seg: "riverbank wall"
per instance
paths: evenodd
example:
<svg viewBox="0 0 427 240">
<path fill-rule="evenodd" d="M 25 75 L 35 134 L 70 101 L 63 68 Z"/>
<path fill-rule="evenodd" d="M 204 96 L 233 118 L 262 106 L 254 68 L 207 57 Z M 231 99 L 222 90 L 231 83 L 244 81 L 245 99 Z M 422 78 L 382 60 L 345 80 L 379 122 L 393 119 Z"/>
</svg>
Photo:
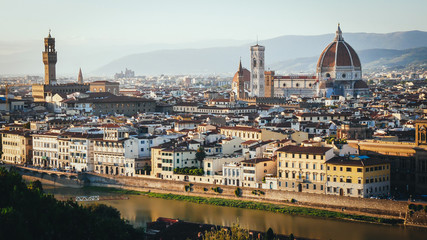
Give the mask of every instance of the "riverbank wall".
<svg viewBox="0 0 427 240">
<path fill-rule="evenodd" d="M 408 204 L 404 202 L 376 199 L 367 199 L 337 196 L 295 192 L 265 189 L 245 188 L 241 188 L 240 198 L 235 195 L 235 191 L 238 187 L 210 184 L 182 182 L 144 177 L 109 176 L 92 173 L 86 173 L 87 184 L 91 186 L 112 187 L 143 191 L 148 191 L 207 197 L 214 197 L 234 199 L 254 201 L 262 201 L 272 203 L 292 203 L 296 205 L 327 209 L 332 210 L 351 211 L 400 218 L 405 218 L 406 212 L 408 208 Z M 217 191 L 214 190 L 218 187 Z"/>
<path fill-rule="evenodd" d="M 182 195 L 208 197 L 213 197 L 283 204 L 290 204 L 305 207 L 311 207 L 336 211 L 342 211 L 353 214 L 371 214 L 376 216 L 398 218 L 405 219 L 408 211 L 408 203 L 406 202 L 377 199 L 368 199 L 339 196 L 306 193 L 266 189 L 244 188 L 240 187 L 240 195 L 238 198 L 235 193 L 237 187 L 202 183 L 192 183 L 160 179 L 149 177 L 137 177 L 115 176 L 92 173 L 67 173 L 20 167 L 15 168 L 25 177 L 31 179 L 35 178 L 55 184 L 59 186 L 80 187 L 88 186 L 109 187 L 120 188 L 141 191 L 149 191 L 163 193 L 170 193 Z"/>
</svg>

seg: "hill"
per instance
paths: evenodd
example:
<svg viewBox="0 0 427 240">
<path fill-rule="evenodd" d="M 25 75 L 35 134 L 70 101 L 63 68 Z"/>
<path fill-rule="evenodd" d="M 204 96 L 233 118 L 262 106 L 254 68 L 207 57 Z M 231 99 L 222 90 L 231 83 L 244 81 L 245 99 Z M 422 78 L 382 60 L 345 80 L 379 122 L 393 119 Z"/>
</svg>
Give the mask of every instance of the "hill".
<svg viewBox="0 0 427 240">
<path fill-rule="evenodd" d="M 249 68 L 249 48 L 251 44 L 239 45 L 241 46 L 215 48 L 162 50 L 130 55 L 120 58 L 109 63 L 95 71 L 97 74 L 112 74 L 126 67 L 133 69 L 138 75 L 161 74 L 183 74 L 232 73 L 237 69 L 239 58 L 242 57 L 243 66 Z M 259 42 L 266 47 L 266 69 L 285 70 L 301 69 L 301 71 L 314 71 L 314 67 L 317 59 L 313 60 L 313 56 L 319 56 L 322 51 L 334 38 L 334 34 L 324 34 L 326 35 L 308 36 L 283 36 Z M 423 47 L 427 47 L 427 32 L 415 31 L 382 34 L 368 33 L 344 33 L 344 39 L 360 54 L 363 65 L 376 61 L 380 61 L 373 65 L 381 64 L 382 58 L 401 53 L 398 50 Z M 366 54 L 367 63 L 364 60 L 364 54 L 363 50 L 369 50 Z M 368 49 L 378 49 L 376 51 Z"/>
<path fill-rule="evenodd" d="M 416 65 L 420 66 L 423 65 L 427 65 L 427 47 L 423 47 L 419 48 L 415 48 L 402 50 L 386 49 L 370 49 L 359 51 L 358 54 L 364 70 L 372 70 L 386 68 L 403 68 Z M 316 66 L 318 60 L 318 56 L 314 56 L 307 58 L 300 58 L 277 62 L 271 65 L 271 68 L 279 72 L 295 73 L 304 72 L 315 72 Z"/>
</svg>

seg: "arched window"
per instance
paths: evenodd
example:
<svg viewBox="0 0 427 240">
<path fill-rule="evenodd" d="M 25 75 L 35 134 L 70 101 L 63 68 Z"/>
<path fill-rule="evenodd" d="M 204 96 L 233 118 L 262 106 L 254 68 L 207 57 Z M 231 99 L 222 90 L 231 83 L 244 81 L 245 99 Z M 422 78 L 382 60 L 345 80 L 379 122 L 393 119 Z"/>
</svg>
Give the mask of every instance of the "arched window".
<svg viewBox="0 0 427 240">
<path fill-rule="evenodd" d="M 256 59 L 254 57 L 253 62 L 253 67 L 256 67 L 257 63 L 256 65 Z"/>
</svg>

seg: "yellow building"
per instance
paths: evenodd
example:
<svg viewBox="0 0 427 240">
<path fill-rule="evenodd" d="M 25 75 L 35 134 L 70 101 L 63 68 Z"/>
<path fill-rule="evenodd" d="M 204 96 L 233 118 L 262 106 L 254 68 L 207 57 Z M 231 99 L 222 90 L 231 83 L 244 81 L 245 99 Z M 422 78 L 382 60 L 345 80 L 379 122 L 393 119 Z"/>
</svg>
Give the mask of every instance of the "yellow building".
<svg viewBox="0 0 427 240">
<path fill-rule="evenodd" d="M 326 162 L 326 172 L 327 176 L 326 189 L 326 194 L 355 197 L 374 197 L 389 196 L 390 190 L 390 165 L 389 161 L 378 158 L 376 158 L 365 156 L 360 156 L 356 157 L 334 157 Z"/>
<path fill-rule="evenodd" d="M 31 162 L 32 154 L 31 156 L 32 150 L 32 138 L 29 131 L 23 130 L 5 130 L 1 132 L 2 140 L 1 138 L 2 146 L 2 153 L 1 160 L 6 163 L 15 164 L 27 164 Z"/>
<path fill-rule="evenodd" d="M 323 147 L 306 147 L 289 145 L 279 149 L 276 151 L 278 166 L 278 189 L 282 190 L 291 191 L 315 193 L 325 194 L 326 174 L 326 162 L 334 157 L 333 148 Z"/>
<path fill-rule="evenodd" d="M 427 125 L 427 119 L 416 120 L 415 133 L 415 142 L 397 142 L 370 140 L 349 140 L 348 143 L 353 147 L 359 149 L 359 154 L 372 156 L 390 161 L 391 174 L 391 188 L 392 194 L 404 194 L 408 196 L 411 194 L 425 194 L 427 191 Z"/>
<path fill-rule="evenodd" d="M 285 134 L 265 129 L 260 129 L 248 126 L 236 126 L 232 127 L 222 127 L 220 128 L 220 132 L 221 134 L 226 136 L 227 137 L 238 137 L 246 141 L 250 140 L 254 140 L 258 141 L 260 140 L 264 141 L 271 140 L 281 140 L 289 138 L 289 136 Z"/>
</svg>

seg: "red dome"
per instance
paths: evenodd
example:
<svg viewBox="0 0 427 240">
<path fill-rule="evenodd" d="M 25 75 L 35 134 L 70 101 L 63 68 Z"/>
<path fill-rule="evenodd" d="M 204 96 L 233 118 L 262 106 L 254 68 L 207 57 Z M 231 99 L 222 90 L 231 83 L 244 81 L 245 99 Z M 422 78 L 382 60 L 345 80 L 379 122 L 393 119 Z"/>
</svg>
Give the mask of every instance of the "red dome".
<svg viewBox="0 0 427 240">
<path fill-rule="evenodd" d="M 245 68 L 242 68 L 243 74 L 243 81 L 246 82 L 250 82 L 250 79 L 251 75 L 250 71 Z M 239 71 L 237 71 L 234 76 L 233 78 L 233 82 L 237 82 L 238 81 L 238 77 Z"/>
<path fill-rule="evenodd" d="M 325 67 L 330 68 L 344 66 L 348 66 L 357 68 L 361 68 L 361 64 L 358 56 L 354 49 L 347 43 L 343 40 L 342 35 L 340 28 L 338 28 L 337 34 L 334 41 L 326 47 L 320 56 L 317 64 L 317 68 L 320 69 Z"/>
</svg>

